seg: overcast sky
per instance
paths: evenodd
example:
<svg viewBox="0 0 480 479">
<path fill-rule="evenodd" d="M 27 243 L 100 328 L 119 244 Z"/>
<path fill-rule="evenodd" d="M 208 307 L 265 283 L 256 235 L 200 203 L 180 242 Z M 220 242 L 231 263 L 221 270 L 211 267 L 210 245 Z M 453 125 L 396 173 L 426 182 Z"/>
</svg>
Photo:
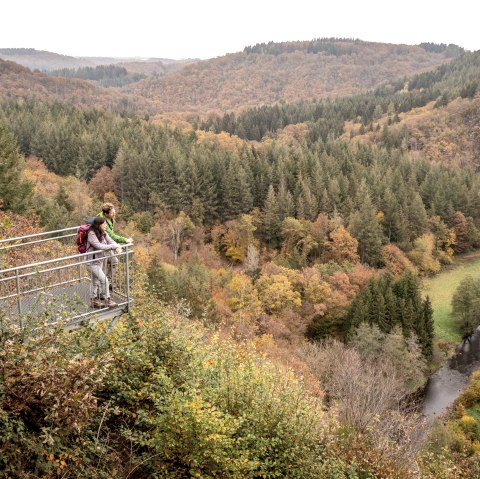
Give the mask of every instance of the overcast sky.
<svg viewBox="0 0 480 479">
<path fill-rule="evenodd" d="M 417 44 L 421 42 L 454 43 L 470 50 L 480 50 L 480 4 L 475 0 L 362 0 L 289 0 L 241 0 L 234 2 L 226 0 L 85 0 L 75 2 L 67 0 L 1 0 L 0 48 L 32 48 L 75 56 L 153 57 L 164 58 L 210 58 L 243 50 L 245 46 L 263 42 L 305 40 L 321 37 L 357 38 L 368 41 L 394 43 Z"/>
</svg>

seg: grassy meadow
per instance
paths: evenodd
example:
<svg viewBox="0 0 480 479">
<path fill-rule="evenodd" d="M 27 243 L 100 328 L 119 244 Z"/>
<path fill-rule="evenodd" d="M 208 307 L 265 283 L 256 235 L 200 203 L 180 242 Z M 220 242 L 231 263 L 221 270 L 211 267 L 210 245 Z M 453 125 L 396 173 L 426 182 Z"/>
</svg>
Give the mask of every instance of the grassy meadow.
<svg viewBox="0 0 480 479">
<path fill-rule="evenodd" d="M 456 258 L 454 263 L 447 269 L 435 277 L 423 279 L 423 293 L 430 297 L 434 311 L 435 331 L 437 339 L 442 339 L 456 343 L 461 341 L 461 336 L 451 316 L 451 300 L 454 293 L 460 283 L 465 277 L 469 275 L 475 278 L 480 278 L 480 253 L 477 252 Z"/>
</svg>

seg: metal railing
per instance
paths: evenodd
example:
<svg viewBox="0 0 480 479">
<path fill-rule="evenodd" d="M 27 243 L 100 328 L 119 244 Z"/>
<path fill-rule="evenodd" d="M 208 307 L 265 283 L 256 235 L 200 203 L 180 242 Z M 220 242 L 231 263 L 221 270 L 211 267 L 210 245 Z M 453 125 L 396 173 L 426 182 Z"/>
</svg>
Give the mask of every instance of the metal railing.
<svg viewBox="0 0 480 479">
<path fill-rule="evenodd" d="M 55 313 L 61 310 L 64 317 L 69 320 L 78 320 L 111 310 L 106 307 L 94 309 L 90 307 L 90 291 L 91 277 L 84 265 L 98 260 L 90 259 L 95 252 L 78 254 L 75 238 L 77 234 L 78 226 L 64 229 L 0 240 L 0 309 L 3 314 L 22 325 L 25 317 L 39 315 L 48 310 Z M 129 309 L 132 302 L 132 244 L 121 245 L 122 252 L 113 255 L 119 260 L 113 280 L 112 297 L 117 304 L 116 310 Z"/>
</svg>

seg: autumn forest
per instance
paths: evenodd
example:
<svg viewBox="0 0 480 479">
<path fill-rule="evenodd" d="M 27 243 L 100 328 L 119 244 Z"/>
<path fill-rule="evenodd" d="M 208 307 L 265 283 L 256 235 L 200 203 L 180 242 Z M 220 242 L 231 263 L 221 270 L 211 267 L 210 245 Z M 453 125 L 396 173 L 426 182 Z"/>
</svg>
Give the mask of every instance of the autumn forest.
<svg viewBox="0 0 480 479">
<path fill-rule="evenodd" d="M 0 477 L 11 478 L 326 478 L 480 478 L 480 378 L 478 370 L 439 422 L 422 416 L 421 401 L 429 376 L 444 365 L 462 337 L 471 337 L 479 325 L 480 283 L 470 280 L 455 292 L 451 321 L 458 341 L 443 338 L 435 323 L 435 312 L 422 281 L 455 267 L 457 259 L 476 254 L 480 247 L 480 53 L 445 44 L 395 45 L 319 37 L 310 41 L 259 44 L 207 61 L 98 62 L 28 49 L 0 49 L 0 239 L 79 225 L 110 201 L 118 210 L 117 230 L 135 241 L 135 306 L 111 328 L 101 321 L 69 332 L 51 318 L 30 318 L 29 327 L 20 329 L 0 309 Z"/>
</svg>

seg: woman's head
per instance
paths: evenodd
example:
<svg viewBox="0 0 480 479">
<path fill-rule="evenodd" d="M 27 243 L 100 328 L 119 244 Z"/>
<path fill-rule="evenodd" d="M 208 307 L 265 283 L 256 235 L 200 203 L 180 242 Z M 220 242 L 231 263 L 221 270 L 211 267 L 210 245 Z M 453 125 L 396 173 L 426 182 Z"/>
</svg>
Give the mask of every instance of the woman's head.
<svg viewBox="0 0 480 479">
<path fill-rule="evenodd" d="M 105 219 L 102 217 L 97 217 L 99 216 L 95 217 L 91 226 L 92 229 L 95 233 L 98 239 L 100 240 L 103 235 L 104 235 L 106 227 Z"/>
</svg>

